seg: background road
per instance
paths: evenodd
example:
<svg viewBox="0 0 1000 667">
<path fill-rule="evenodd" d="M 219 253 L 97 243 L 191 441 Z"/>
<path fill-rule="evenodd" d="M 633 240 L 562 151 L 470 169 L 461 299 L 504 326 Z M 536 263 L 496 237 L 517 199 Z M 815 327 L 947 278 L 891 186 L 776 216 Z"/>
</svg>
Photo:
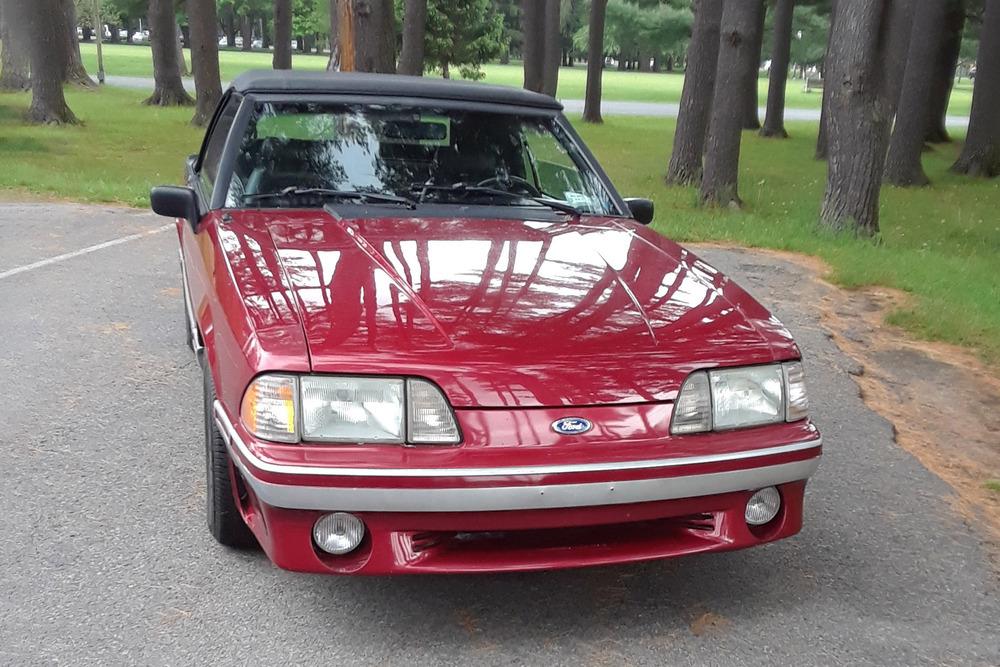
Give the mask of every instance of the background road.
<svg viewBox="0 0 1000 667">
<path fill-rule="evenodd" d="M 643 116 L 676 118 L 679 112 L 679 104 L 673 103 L 644 102 L 620 100 L 602 100 L 601 108 L 603 115 L 614 116 Z M 126 88 L 152 91 L 154 84 L 153 79 L 146 77 L 110 75 L 105 79 L 108 85 Z M 822 112 L 818 109 L 786 108 L 784 112 L 785 121 L 804 121 L 819 122 Z M 560 99 L 567 114 L 583 113 L 584 100 Z M 967 127 L 970 119 L 966 116 L 948 115 L 945 122 L 948 127 Z M 186 77 L 183 81 L 185 87 L 190 93 L 194 93 L 194 80 Z M 761 118 L 765 117 L 766 107 L 761 106 L 758 111 Z M 223 82 L 223 88 L 228 87 L 229 82 Z"/>
<path fill-rule="evenodd" d="M 816 420 L 824 433 L 827 454 L 808 491 L 806 525 L 799 537 L 753 550 L 633 566 L 504 576 L 396 578 L 340 578 L 292 574 L 276 570 L 261 553 L 232 553 L 213 542 L 203 524 L 204 484 L 199 369 L 184 344 L 175 236 L 169 229 L 13 274 L 17 267 L 163 226 L 165 220 L 134 211 L 58 204 L 0 205 L 0 382 L 0 441 L 6 454 L 0 496 L 0 664 L 344 664 L 743 664 L 1000 664 L 1000 597 L 987 554 L 974 533 L 950 507 L 951 490 L 892 442 L 891 426 L 865 407 L 845 370 L 853 365 L 822 332 L 814 305 L 795 301 L 795 285 L 806 278 L 798 267 L 745 252 L 707 251 L 705 257 L 735 277 L 783 319 L 804 349 Z"/>
</svg>

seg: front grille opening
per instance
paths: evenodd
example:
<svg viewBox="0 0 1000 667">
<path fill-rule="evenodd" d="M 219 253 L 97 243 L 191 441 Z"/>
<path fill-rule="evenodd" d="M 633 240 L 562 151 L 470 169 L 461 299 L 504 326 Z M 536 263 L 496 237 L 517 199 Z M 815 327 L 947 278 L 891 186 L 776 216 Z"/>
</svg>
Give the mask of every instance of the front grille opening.
<svg viewBox="0 0 1000 667">
<path fill-rule="evenodd" d="M 491 552 L 585 548 L 598 548 L 626 542 L 641 542 L 702 534 L 713 534 L 716 529 L 716 517 L 712 514 L 694 514 L 679 517 L 593 526 L 495 531 L 478 531 L 446 532 L 424 531 L 411 534 L 409 538 L 410 551 L 414 556 L 438 552 Z"/>
</svg>

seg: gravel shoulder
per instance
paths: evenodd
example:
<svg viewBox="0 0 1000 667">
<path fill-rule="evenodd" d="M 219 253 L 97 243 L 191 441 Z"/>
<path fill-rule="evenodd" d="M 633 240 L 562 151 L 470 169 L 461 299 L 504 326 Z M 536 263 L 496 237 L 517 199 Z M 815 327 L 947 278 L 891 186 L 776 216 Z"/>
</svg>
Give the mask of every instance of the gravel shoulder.
<svg viewBox="0 0 1000 667">
<path fill-rule="evenodd" d="M 696 250 L 769 306 L 788 325 L 804 350 L 816 420 L 825 435 L 825 459 L 806 493 L 806 524 L 800 536 L 762 548 L 625 567 L 497 576 L 340 579 L 279 572 L 259 553 L 233 553 L 213 543 L 205 527 L 199 371 L 184 343 L 175 236 L 168 230 L 0 279 L 0 334 L 5 342 L 0 371 L 7 387 L 0 428 L 9 455 L 0 494 L 0 589 L 0 664 L 142 664 L 146 665 L 303 663 L 414 664 L 800 664 L 1000 664 L 1000 592 L 980 520 L 961 510 L 962 494 L 907 450 L 902 431 L 866 405 L 856 377 L 859 362 L 845 354 L 812 270 L 770 253 L 714 248 Z M 157 230 L 165 221 L 135 210 L 42 203 L 0 203 L 0 272 L 129 234 Z M 900 381 L 899 394 L 930 403 L 913 376 Z M 902 365 L 891 356 L 879 368 Z M 876 374 L 864 361 L 864 378 Z M 922 374 L 943 371 L 932 364 Z"/>
</svg>

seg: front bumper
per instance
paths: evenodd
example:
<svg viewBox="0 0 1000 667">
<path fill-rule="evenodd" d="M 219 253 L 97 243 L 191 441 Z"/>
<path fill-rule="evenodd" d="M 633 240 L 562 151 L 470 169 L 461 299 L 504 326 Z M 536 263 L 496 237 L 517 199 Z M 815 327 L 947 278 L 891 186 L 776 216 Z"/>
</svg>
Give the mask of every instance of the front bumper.
<svg viewBox="0 0 1000 667">
<path fill-rule="evenodd" d="M 246 521 L 273 562 L 284 569 L 311 572 L 376 574 L 414 572 L 466 572 L 532 570 L 639 561 L 694 553 L 738 549 L 791 536 L 801 529 L 804 482 L 817 468 L 821 452 L 820 438 L 736 452 L 639 461 L 484 468 L 348 468 L 275 463 L 256 456 L 219 402 L 214 413 L 234 465 L 237 498 Z M 358 515 L 368 528 L 364 543 L 349 555 L 332 557 L 315 549 L 310 532 L 315 521 L 328 511 L 347 511 Z M 748 527 L 742 516 L 751 492 L 766 486 L 778 486 L 783 502 L 778 516 L 766 526 Z"/>
</svg>

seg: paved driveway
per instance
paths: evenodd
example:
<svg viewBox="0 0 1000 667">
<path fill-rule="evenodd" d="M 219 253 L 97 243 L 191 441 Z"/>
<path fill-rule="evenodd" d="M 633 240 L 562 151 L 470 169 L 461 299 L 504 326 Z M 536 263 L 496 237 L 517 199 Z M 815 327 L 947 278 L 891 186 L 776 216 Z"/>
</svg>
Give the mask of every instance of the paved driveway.
<svg viewBox="0 0 1000 667">
<path fill-rule="evenodd" d="M 851 364 L 824 335 L 811 305 L 794 301 L 800 269 L 749 253 L 709 251 L 705 257 L 737 277 L 788 324 L 806 351 L 816 420 L 824 431 L 827 455 L 807 494 L 806 528 L 796 538 L 754 550 L 625 567 L 501 576 L 397 578 L 340 578 L 297 575 L 276 570 L 260 553 L 231 553 L 213 542 L 204 526 L 199 370 L 183 344 L 182 313 L 174 235 L 153 215 L 99 207 L 0 204 L 0 380 L 0 437 L 6 454 L 0 494 L 0 664 L 479 664 L 587 665 L 592 664 L 1000 664 L 1000 595 L 986 553 L 972 530 L 949 507 L 950 489 L 892 443 L 891 426 L 865 407 L 845 370 Z M 124 237 L 132 239 L 30 268 L 33 263 Z"/>
</svg>

